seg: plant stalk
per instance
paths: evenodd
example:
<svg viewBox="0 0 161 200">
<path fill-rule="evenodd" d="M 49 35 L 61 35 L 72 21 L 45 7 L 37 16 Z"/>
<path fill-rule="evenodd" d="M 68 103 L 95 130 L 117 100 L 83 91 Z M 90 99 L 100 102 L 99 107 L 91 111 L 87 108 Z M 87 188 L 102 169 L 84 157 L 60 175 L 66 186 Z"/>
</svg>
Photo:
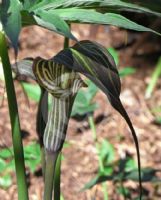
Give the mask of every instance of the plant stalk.
<svg viewBox="0 0 161 200">
<path fill-rule="evenodd" d="M 53 188 L 53 184 L 54 180 L 55 172 L 56 163 L 59 152 L 52 153 L 47 151 L 46 152 L 46 160 L 45 175 L 45 183 L 44 196 L 44 200 L 52 200 Z M 58 198 L 54 200 L 59 200 L 59 198 Z"/>
<path fill-rule="evenodd" d="M 56 163 L 55 171 L 54 182 L 54 200 L 60 200 L 61 196 L 61 190 L 60 186 L 61 180 L 61 153 L 59 153 Z"/>
<path fill-rule="evenodd" d="M 25 170 L 24 155 L 22 139 L 21 134 L 19 117 L 16 97 L 14 85 L 12 76 L 11 65 L 9 59 L 8 53 L 6 40 L 5 36 L 3 32 L 0 32 L 0 55 L 2 63 L 4 74 L 6 88 L 7 96 L 9 111 L 11 127 L 12 135 L 12 139 L 14 155 L 17 182 L 18 190 L 18 199 L 21 200 L 28 200 L 28 193 L 26 177 Z"/>
<path fill-rule="evenodd" d="M 150 98 L 153 91 L 155 87 L 160 75 L 161 75 L 161 55 L 158 61 L 157 65 L 153 73 L 149 84 L 146 90 L 145 97 L 146 98 L 148 98 L 146 99 Z"/>
</svg>

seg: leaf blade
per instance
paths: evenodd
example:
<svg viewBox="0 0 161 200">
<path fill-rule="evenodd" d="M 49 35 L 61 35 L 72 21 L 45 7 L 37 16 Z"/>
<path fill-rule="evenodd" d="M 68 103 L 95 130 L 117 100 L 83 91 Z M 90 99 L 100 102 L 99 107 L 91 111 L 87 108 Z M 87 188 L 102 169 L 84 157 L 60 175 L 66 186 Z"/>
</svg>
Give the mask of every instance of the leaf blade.
<svg viewBox="0 0 161 200">
<path fill-rule="evenodd" d="M 35 12 L 34 18 L 37 23 L 37 24 L 41 26 L 50 29 L 48 30 L 53 30 L 53 31 L 58 33 L 64 36 L 76 41 L 76 39 L 72 34 L 68 25 L 64 20 L 54 13 L 51 12 L 51 13 L 47 11 L 40 9 L 36 11 Z"/>
<path fill-rule="evenodd" d="M 66 9 L 61 9 L 49 10 L 48 13 L 52 13 L 58 16 L 66 21 L 80 23 L 87 23 L 96 24 L 111 25 L 116 26 L 137 31 L 145 31 L 152 32 L 156 34 L 160 35 L 159 33 L 151 29 L 144 26 L 138 24 L 126 18 L 119 14 L 111 13 L 107 13 L 103 14 L 94 10 L 88 10 L 88 12 L 84 9 L 72 8 L 68 8 Z"/>
<path fill-rule="evenodd" d="M 3 26 L 3 28 L 6 34 L 10 40 L 14 48 L 16 55 L 18 51 L 18 39 L 21 29 L 21 21 L 20 8 L 20 4 L 18 0 L 2 0 L 2 4 L 0 6 L 0 10 L 1 10 L 0 14 L 0 18 Z"/>
</svg>

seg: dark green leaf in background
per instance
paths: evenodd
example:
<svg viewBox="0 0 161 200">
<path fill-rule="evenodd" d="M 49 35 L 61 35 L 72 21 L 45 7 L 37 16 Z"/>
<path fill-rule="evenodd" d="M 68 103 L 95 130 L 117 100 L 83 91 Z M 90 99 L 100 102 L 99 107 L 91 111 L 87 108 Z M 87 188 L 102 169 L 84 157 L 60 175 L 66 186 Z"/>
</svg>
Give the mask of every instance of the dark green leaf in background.
<svg viewBox="0 0 161 200">
<path fill-rule="evenodd" d="M 18 39 L 21 28 L 21 23 L 20 6 L 21 6 L 19 1 L 17 0 L 2 0 L 2 4 L 0 4 L 0 19 L 3 25 L 3 28 L 6 34 L 10 40 L 15 50 L 16 55 L 18 51 Z"/>
<path fill-rule="evenodd" d="M 89 189 L 96 185 L 106 181 L 112 181 L 119 182 L 121 176 L 121 181 L 131 180 L 134 181 L 138 182 L 138 170 L 136 169 L 132 170 L 128 171 L 130 172 L 125 172 L 123 175 L 122 172 L 113 172 L 113 174 L 111 175 L 106 175 L 102 173 L 100 173 L 83 187 L 82 190 L 82 191 L 88 189 Z M 142 180 L 142 182 L 161 182 L 161 179 L 156 176 L 156 173 L 159 171 L 152 168 L 145 168 L 141 170 Z"/>
</svg>

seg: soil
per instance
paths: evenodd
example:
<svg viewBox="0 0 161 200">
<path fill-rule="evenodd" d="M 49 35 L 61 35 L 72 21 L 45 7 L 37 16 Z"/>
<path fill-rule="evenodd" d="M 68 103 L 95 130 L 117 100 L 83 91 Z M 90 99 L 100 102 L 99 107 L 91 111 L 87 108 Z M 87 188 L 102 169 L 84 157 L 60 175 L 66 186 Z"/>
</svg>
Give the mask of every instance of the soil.
<svg viewBox="0 0 161 200">
<path fill-rule="evenodd" d="M 155 38 L 158 36 L 145 33 L 141 33 L 131 32 L 113 27 L 106 26 L 76 25 L 72 25 L 73 34 L 80 40 L 88 39 L 96 41 L 107 47 L 113 47 L 118 49 L 119 57 L 119 69 L 129 66 L 136 68 L 136 73 L 128 76 L 122 79 L 122 86 L 121 99 L 134 125 L 139 141 L 142 167 L 151 167 L 155 169 L 161 169 L 161 125 L 155 123 L 155 118 L 161 116 L 161 113 L 155 113 L 151 111 L 161 106 L 161 78 L 157 84 L 150 99 L 145 99 L 145 91 L 151 77 L 152 73 L 155 68 L 158 57 L 161 51 L 160 40 Z M 89 190 L 82 192 L 78 192 L 84 185 L 96 175 L 98 168 L 98 159 L 95 146 L 92 138 L 92 134 L 88 124 L 87 117 L 81 121 L 71 119 L 68 129 L 67 140 L 71 146 L 63 149 L 64 158 L 62 162 L 62 181 L 61 186 L 63 195 L 65 200 L 103 200 L 102 186 L 98 185 Z M 111 107 L 104 94 L 99 91 L 93 100 L 99 104 L 99 108 L 94 113 L 94 118 L 96 122 L 96 128 L 99 142 L 106 138 L 114 147 L 116 155 L 116 159 L 123 158 L 128 154 L 137 160 L 134 143 L 127 125 L 120 115 Z M 24 28 L 20 37 L 20 51 L 17 59 L 28 57 L 33 57 L 40 56 L 46 58 L 50 58 L 62 49 L 63 45 L 63 37 L 41 28 L 35 26 L 27 28 Z M 32 141 L 38 141 L 35 128 L 37 105 L 34 101 L 30 100 L 28 105 L 19 83 L 15 80 L 16 91 L 21 122 L 21 128 L 27 133 L 23 140 L 24 144 L 28 144 Z M 6 94 L 4 94 L 4 84 L 1 80 L 0 85 L 0 94 L 5 97 L 1 103 L 0 118 L 0 148 L 12 146 L 11 133 L 8 112 Z M 42 200 L 43 182 L 41 174 L 37 173 L 33 174 L 29 172 L 29 194 L 31 200 Z M 143 183 L 144 190 L 146 191 L 146 200 L 157 200 L 161 199 L 161 183 L 149 183 Z M 11 187 L 7 189 L 0 188 L 0 200 L 17 200 L 17 195 L 15 174 L 13 172 L 13 183 Z M 110 200 L 120 200 L 124 199 L 122 195 L 117 194 L 115 186 L 112 182 L 107 182 L 107 188 Z M 135 193 L 138 189 L 138 184 L 128 180 L 125 185 Z M 14 62 L 13 50 L 10 48 L 10 53 L 11 61 Z M 157 42 L 151 42 L 157 40 Z"/>
</svg>

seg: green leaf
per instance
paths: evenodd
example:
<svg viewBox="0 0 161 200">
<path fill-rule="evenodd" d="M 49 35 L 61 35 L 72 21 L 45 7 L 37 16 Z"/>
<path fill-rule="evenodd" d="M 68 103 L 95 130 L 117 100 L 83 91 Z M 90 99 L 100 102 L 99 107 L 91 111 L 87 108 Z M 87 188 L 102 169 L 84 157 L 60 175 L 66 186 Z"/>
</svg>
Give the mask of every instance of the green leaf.
<svg viewBox="0 0 161 200">
<path fill-rule="evenodd" d="M 22 84 L 28 96 L 28 97 L 37 102 L 38 102 L 40 98 L 41 90 L 39 86 L 35 84 L 28 83 L 24 83 Z"/>
<path fill-rule="evenodd" d="M 160 34 L 149 28 L 147 28 L 132 21 L 126 18 L 121 15 L 113 13 L 108 13 L 104 14 L 97 12 L 93 10 L 88 10 L 88 13 L 86 9 L 69 8 L 67 9 L 60 9 L 50 10 L 49 9 L 48 14 L 52 13 L 58 16 L 64 20 L 66 21 L 80 23 L 89 23 L 98 24 L 111 25 L 133 30 L 140 31 L 149 31 L 157 34 L 160 35 Z"/>
<path fill-rule="evenodd" d="M 34 5 L 40 1 L 38 0 L 22 0 L 23 2 L 23 7 L 26 11 L 27 10 Z"/>
<path fill-rule="evenodd" d="M 130 195 L 130 192 L 128 188 L 125 188 L 121 186 L 116 188 L 118 194 L 120 194 L 126 197 Z"/>
<path fill-rule="evenodd" d="M 40 149 L 39 144 L 35 143 L 31 143 L 33 144 L 30 144 L 24 147 L 24 150 L 25 156 L 34 157 L 35 157 L 36 154 L 36 156 L 40 155 Z"/>
<path fill-rule="evenodd" d="M 114 48 L 111 47 L 107 49 L 108 51 L 112 56 L 115 62 L 116 66 L 119 64 L 119 56 L 117 52 Z"/>
<path fill-rule="evenodd" d="M 92 188 L 94 186 L 103 182 L 110 181 L 120 182 L 120 178 L 122 182 L 123 181 L 130 180 L 138 182 L 138 170 L 132 170 L 128 172 L 123 173 L 125 174 L 115 172 L 114 171 L 112 175 L 108 176 L 102 173 L 100 173 L 94 178 L 84 186 L 81 190 L 82 191 Z M 144 182 L 161 182 L 161 179 L 156 176 L 156 173 L 159 171 L 151 168 L 145 168 L 141 170 L 142 180 Z"/>
<path fill-rule="evenodd" d="M 31 143 L 33 144 L 30 144 L 24 147 L 25 162 L 27 166 L 28 166 L 32 173 L 36 170 L 37 166 L 40 165 L 41 161 L 41 157 L 40 148 L 39 144 L 35 143 Z"/>
<path fill-rule="evenodd" d="M 32 13 L 27 12 L 29 11 L 21 11 L 22 21 L 23 26 L 33 25 L 37 25 L 47 29 L 53 31 L 57 33 L 73 40 L 77 41 L 76 39 L 71 32 L 69 27 L 67 23 L 61 18 L 57 15 L 53 14 L 55 13 L 50 13 L 44 10 L 40 9 Z"/>
<path fill-rule="evenodd" d="M 104 165 L 107 165 L 113 161 L 114 161 L 115 157 L 114 146 L 113 148 L 112 144 L 110 144 L 107 140 L 103 140 L 101 144 L 100 153 L 101 158 L 103 161 Z"/>
<path fill-rule="evenodd" d="M 161 117 L 156 117 L 155 122 L 160 125 L 161 125 Z"/>
<path fill-rule="evenodd" d="M 94 111 L 99 107 L 98 104 L 94 103 L 95 104 L 88 105 L 88 106 L 81 103 L 80 104 L 78 99 L 76 100 L 75 100 L 72 111 L 71 116 L 74 116 L 78 114 L 79 115 L 85 115 L 86 114 Z"/>
<path fill-rule="evenodd" d="M 134 3 L 138 4 L 137 5 L 145 7 L 150 9 L 151 10 L 156 11 L 160 13 L 161 13 L 161 0 L 150 1 L 144 0 L 134 0 Z M 126 0 L 127 2 L 129 1 L 127 0 Z"/>
<path fill-rule="evenodd" d="M 134 74 L 136 71 L 136 69 L 132 67 L 126 67 L 124 68 L 120 70 L 119 69 L 119 73 L 120 77 L 123 77 Z"/>
<path fill-rule="evenodd" d="M 6 169 L 6 165 L 7 165 L 5 161 L 4 160 L 0 158 L 0 173 L 1 173 Z"/>
<path fill-rule="evenodd" d="M 121 27 L 138 31 L 150 31 L 156 33 L 156 32 L 149 28 L 147 28 L 136 23 L 120 15 L 116 14 L 117 12 L 121 10 L 143 13 L 154 15 L 161 17 L 161 13 L 157 12 L 154 10 L 144 7 L 139 6 L 135 3 L 129 3 L 118 0 L 109 1 L 101 0 L 92 1 L 94 0 L 87 1 L 85 0 L 76 0 L 72 1 L 68 0 L 54 0 L 56 1 L 49 0 L 45 0 L 43 1 L 39 1 L 31 6 L 29 10 L 27 10 L 33 13 L 39 14 L 39 12 L 47 12 L 47 15 L 55 16 L 59 17 L 63 20 L 70 22 L 83 23 L 106 24 L 113 25 Z M 38 22 L 43 24 L 44 27 L 51 29 L 50 25 L 45 26 L 44 22 Z M 50 19 L 48 18 L 46 22 L 47 23 L 48 23 Z M 101 14 L 104 13 L 106 14 Z"/>
<path fill-rule="evenodd" d="M 7 187 L 11 186 L 12 182 L 12 179 L 10 175 L 8 174 L 4 176 L 1 176 L 0 179 L 0 186 L 4 188 L 9 188 Z"/>
<path fill-rule="evenodd" d="M 13 149 L 11 148 L 7 148 L 0 150 L 0 158 L 5 158 L 5 159 L 13 157 Z"/>
<path fill-rule="evenodd" d="M 130 158 L 128 158 L 125 165 L 125 170 L 126 172 L 134 170 L 136 170 L 136 166 L 137 167 L 135 162 L 134 159 Z"/>
<path fill-rule="evenodd" d="M 14 159 L 13 159 L 9 161 L 6 168 L 7 168 L 7 171 L 11 171 L 11 172 L 15 171 L 15 163 Z"/>
<path fill-rule="evenodd" d="M 61 18 L 57 15 L 51 12 L 46 11 L 41 9 L 40 9 L 36 11 L 35 12 L 34 18 L 38 25 L 39 25 L 53 31 L 58 33 L 66 37 L 71 39 L 76 40 L 76 39 L 72 34 L 70 31 L 70 29 L 66 22 Z"/>
<path fill-rule="evenodd" d="M 50 0 L 42 0 L 44 1 L 40 1 L 31 9 L 34 10 L 41 7 L 42 8 L 48 10 L 62 8 L 71 8 L 75 7 L 77 8 L 92 9 L 90 8 L 98 9 L 101 11 L 108 11 L 111 9 L 115 11 L 122 10 L 135 12 L 139 12 L 143 13 L 152 14 L 157 16 L 161 16 L 160 12 L 156 12 L 155 9 L 153 11 L 153 7 L 149 6 L 152 4 L 150 3 L 142 4 L 143 6 L 138 5 L 140 4 L 135 3 L 131 3 L 119 0 L 105 1 L 107 0 L 94 0 L 96 1 L 90 0 L 67 0 L 54 0 L 56 1 Z M 157 5 L 158 7 L 158 4 L 154 4 Z M 145 8 L 144 6 L 145 4 Z"/>
<path fill-rule="evenodd" d="M 6 34 L 10 40 L 15 50 L 15 51 L 17 55 L 18 47 L 18 39 L 21 28 L 21 23 L 20 6 L 20 2 L 17 0 L 2 0 L 2 4 L 0 6 L 0 20 L 2 21 L 3 27 L 4 30 Z"/>
<path fill-rule="evenodd" d="M 74 102 L 74 104 L 72 110 L 71 116 L 75 116 L 76 114 L 81 115 L 88 114 L 86 113 L 92 112 L 98 108 L 98 104 L 92 102 L 92 101 L 98 90 L 98 89 L 92 82 L 88 80 L 87 85 L 88 83 L 88 87 L 86 88 L 80 89 L 78 93 Z"/>
<path fill-rule="evenodd" d="M 150 182 L 148 181 L 153 182 L 161 182 L 161 179 L 156 176 L 156 173 L 160 170 L 156 170 L 152 168 L 145 168 L 141 170 L 142 181 L 145 182 Z M 124 176 L 126 180 L 130 180 L 129 179 L 134 181 L 138 181 L 138 171 L 136 170 L 132 170 L 129 172 L 125 173 L 125 176 Z"/>
</svg>

